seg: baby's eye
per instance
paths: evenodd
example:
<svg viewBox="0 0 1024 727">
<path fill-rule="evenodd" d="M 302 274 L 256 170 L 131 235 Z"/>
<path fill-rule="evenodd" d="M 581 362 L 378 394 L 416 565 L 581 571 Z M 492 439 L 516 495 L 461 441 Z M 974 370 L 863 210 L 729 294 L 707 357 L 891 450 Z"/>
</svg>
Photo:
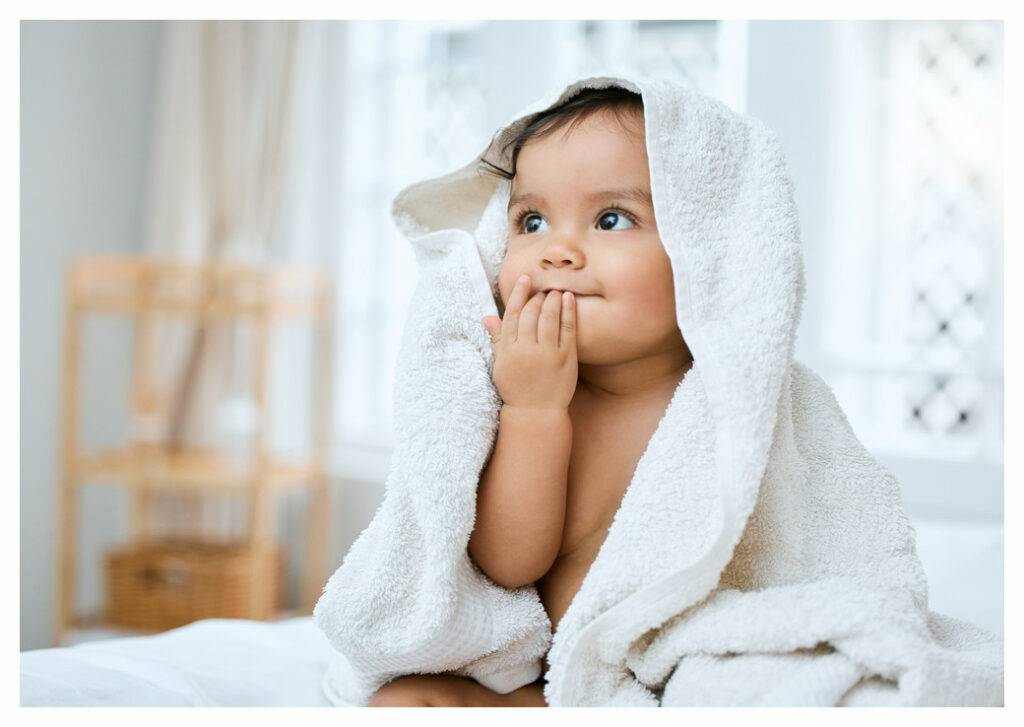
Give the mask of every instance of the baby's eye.
<svg viewBox="0 0 1024 727">
<path fill-rule="evenodd" d="M 598 223 L 599 227 L 603 230 L 614 230 L 617 223 L 624 221 L 629 225 L 621 229 L 629 229 L 635 226 L 625 213 L 614 211 L 607 211 L 600 216 Z"/>
<path fill-rule="evenodd" d="M 539 231 L 538 222 L 544 220 L 541 216 L 535 213 L 530 213 L 523 217 L 521 224 L 524 232 L 532 233 Z"/>
</svg>

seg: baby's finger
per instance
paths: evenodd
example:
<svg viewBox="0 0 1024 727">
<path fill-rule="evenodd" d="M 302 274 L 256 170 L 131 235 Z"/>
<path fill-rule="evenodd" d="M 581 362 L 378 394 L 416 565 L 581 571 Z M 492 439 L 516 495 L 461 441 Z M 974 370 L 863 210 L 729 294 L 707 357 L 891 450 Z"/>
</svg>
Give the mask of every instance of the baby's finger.
<svg viewBox="0 0 1024 727">
<path fill-rule="evenodd" d="M 561 309 L 561 321 L 559 346 L 575 351 L 576 347 L 576 331 L 577 327 L 576 318 L 576 302 L 575 295 L 569 291 L 565 291 L 563 295 Z"/>
<path fill-rule="evenodd" d="M 506 305 L 502 326 L 508 340 L 514 341 L 518 339 L 519 317 L 523 307 L 526 302 L 530 288 L 529 276 L 523 274 L 516 283 Z"/>
<path fill-rule="evenodd" d="M 546 294 L 542 292 L 538 292 L 530 298 L 524 306 L 518 320 L 519 322 L 517 341 L 537 342 L 537 329 L 538 317 Z"/>
<path fill-rule="evenodd" d="M 545 296 L 539 316 L 537 337 L 538 343 L 556 348 L 559 344 L 559 327 L 561 303 L 561 293 L 556 290 L 550 290 Z"/>
</svg>

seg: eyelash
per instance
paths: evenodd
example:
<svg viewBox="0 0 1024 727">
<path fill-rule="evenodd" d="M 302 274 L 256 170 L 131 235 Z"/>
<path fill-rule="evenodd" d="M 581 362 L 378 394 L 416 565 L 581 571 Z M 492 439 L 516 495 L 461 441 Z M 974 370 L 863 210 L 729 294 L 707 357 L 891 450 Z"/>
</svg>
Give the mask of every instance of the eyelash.
<svg viewBox="0 0 1024 727">
<path fill-rule="evenodd" d="M 521 211 L 517 214 L 513 223 L 516 234 L 527 234 L 522 231 L 522 224 L 528 215 L 535 214 L 540 215 L 541 213 L 535 209 L 529 208 Z M 597 219 L 599 219 L 609 212 L 613 212 L 625 216 L 629 221 L 635 225 L 639 224 L 637 218 L 626 210 L 616 207 L 610 207 L 601 211 Z"/>
</svg>

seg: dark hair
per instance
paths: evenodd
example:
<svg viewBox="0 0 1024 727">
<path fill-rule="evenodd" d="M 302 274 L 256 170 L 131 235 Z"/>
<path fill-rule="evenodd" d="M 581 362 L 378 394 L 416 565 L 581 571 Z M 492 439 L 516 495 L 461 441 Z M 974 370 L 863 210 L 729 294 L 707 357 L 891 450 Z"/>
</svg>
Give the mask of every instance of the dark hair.
<svg viewBox="0 0 1024 727">
<path fill-rule="evenodd" d="M 644 107 L 641 95 L 618 85 L 598 89 L 586 88 L 559 105 L 533 115 L 521 129 L 501 147 L 500 154 L 505 157 L 511 147 L 511 170 L 507 170 L 489 161 L 482 156 L 479 160 L 483 166 L 483 171 L 510 180 L 515 176 L 517 159 L 521 149 L 529 140 L 546 136 L 568 124 L 570 132 L 588 117 L 601 110 L 611 110 L 621 124 L 625 114 L 642 115 Z"/>
</svg>

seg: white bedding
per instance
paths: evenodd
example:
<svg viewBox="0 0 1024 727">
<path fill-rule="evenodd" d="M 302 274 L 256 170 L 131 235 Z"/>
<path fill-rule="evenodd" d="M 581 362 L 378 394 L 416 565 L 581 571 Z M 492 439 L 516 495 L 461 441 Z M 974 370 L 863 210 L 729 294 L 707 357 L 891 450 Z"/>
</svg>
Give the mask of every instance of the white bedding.
<svg viewBox="0 0 1024 727">
<path fill-rule="evenodd" d="M 321 692 L 321 680 L 333 649 L 309 616 L 274 622 L 222 619 L 207 619 L 160 634 L 93 641 L 62 648 L 41 649 L 21 653 L 21 706 L 331 706 Z"/>
<path fill-rule="evenodd" d="M 331 706 L 321 691 L 322 678 L 333 651 L 327 639 L 309 616 L 272 622 L 212 618 L 154 636 L 112 638 L 65 647 L 21 652 L 21 706 Z M 929 601 L 940 611 L 979 623 L 994 632 L 1002 634 L 1002 531 L 1001 523 L 965 524 L 920 520 L 916 522 L 918 550 L 929 579 Z"/>
</svg>

